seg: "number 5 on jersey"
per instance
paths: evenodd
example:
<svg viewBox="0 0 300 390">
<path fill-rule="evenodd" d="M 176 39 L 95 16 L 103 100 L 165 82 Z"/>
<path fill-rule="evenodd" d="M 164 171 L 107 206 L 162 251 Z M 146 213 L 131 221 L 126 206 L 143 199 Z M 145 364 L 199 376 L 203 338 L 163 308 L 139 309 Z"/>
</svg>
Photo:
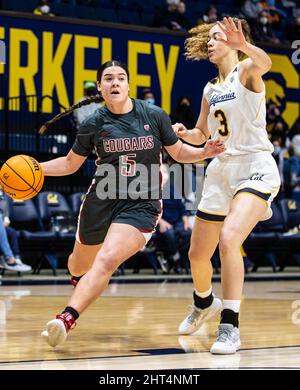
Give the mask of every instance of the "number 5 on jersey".
<svg viewBox="0 0 300 390">
<path fill-rule="evenodd" d="M 136 162 L 134 159 L 136 158 L 136 154 L 126 154 L 128 155 L 124 155 L 120 156 L 121 162 L 121 175 L 124 176 L 132 177 L 136 175 Z"/>
<path fill-rule="evenodd" d="M 214 117 L 220 121 L 220 125 L 222 126 L 217 129 L 219 134 L 222 136 L 227 136 L 230 132 L 227 119 L 224 111 L 220 109 L 219 109 L 214 112 Z"/>
</svg>

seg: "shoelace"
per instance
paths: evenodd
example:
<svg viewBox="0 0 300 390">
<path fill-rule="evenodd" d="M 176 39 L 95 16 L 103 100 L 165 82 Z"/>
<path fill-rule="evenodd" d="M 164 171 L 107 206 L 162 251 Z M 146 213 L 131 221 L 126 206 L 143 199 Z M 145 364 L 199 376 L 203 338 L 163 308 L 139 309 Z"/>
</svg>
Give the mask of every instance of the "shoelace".
<svg viewBox="0 0 300 390">
<path fill-rule="evenodd" d="M 65 313 L 61 314 L 60 314 L 56 316 L 56 319 L 62 320 L 65 326 L 67 333 L 70 329 L 74 329 L 76 325 L 76 322 L 73 316 L 68 312 Z"/>
<path fill-rule="evenodd" d="M 229 339 L 231 342 L 233 338 L 232 331 L 232 329 L 222 328 L 216 333 L 218 334 L 216 342 L 225 342 Z"/>
<path fill-rule="evenodd" d="M 195 310 L 196 309 L 192 306 L 190 306 L 190 314 L 188 316 L 187 320 L 189 323 L 193 323 L 195 320 L 199 320 L 202 317 L 203 313 Z"/>
</svg>

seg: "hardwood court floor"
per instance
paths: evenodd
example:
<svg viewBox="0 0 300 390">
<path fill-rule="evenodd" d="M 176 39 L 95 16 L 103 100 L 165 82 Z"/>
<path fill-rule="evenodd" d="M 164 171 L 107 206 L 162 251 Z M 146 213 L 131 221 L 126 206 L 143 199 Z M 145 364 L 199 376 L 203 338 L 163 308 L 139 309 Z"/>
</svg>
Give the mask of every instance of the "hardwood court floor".
<svg viewBox="0 0 300 390">
<path fill-rule="evenodd" d="M 192 285 L 188 283 L 118 284 L 111 284 L 103 296 L 84 313 L 78 322 L 78 326 L 70 334 L 67 342 L 64 346 L 54 349 L 50 348 L 39 336 L 48 320 L 65 307 L 68 297 L 72 291 L 71 287 L 63 285 L 37 286 L 0 286 L 0 369 L 79 369 L 107 370 L 114 369 L 123 370 L 130 369 L 219 368 L 300 368 L 300 303 L 299 296 L 300 286 L 298 281 L 272 281 L 268 282 L 246 282 L 244 299 L 242 303 L 241 324 L 242 350 L 234 355 L 223 356 L 211 355 L 208 351 L 214 339 L 217 326 L 217 319 L 204 325 L 197 336 L 178 336 L 177 326 L 187 313 L 188 306 L 191 302 Z M 214 290 L 219 296 L 220 290 L 220 283 L 215 283 Z"/>
</svg>

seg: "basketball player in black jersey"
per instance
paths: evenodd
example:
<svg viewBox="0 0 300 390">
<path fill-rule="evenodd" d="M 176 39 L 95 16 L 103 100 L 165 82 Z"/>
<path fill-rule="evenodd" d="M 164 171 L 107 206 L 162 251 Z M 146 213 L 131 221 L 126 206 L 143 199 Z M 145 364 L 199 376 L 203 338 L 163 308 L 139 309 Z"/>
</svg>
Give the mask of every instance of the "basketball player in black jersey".
<svg viewBox="0 0 300 390">
<path fill-rule="evenodd" d="M 65 342 L 69 330 L 75 326 L 75 322 L 81 313 L 95 300 L 99 297 L 107 286 L 114 271 L 127 259 L 143 248 L 152 235 L 161 213 L 161 191 L 158 184 L 150 182 L 155 175 L 155 167 L 159 168 L 161 151 L 163 146 L 174 160 L 184 163 L 190 163 L 213 157 L 224 151 L 224 145 L 219 141 L 208 141 L 204 148 L 199 149 L 182 143 L 174 132 L 167 114 L 160 108 L 129 97 L 129 75 L 126 66 L 117 61 L 111 61 L 102 65 L 97 74 L 97 85 L 106 105 L 97 110 L 81 124 L 74 144 L 67 156 L 41 163 L 45 176 L 62 176 L 72 174 L 78 170 L 94 149 L 97 155 L 97 170 L 81 207 L 74 249 L 68 260 L 68 267 L 74 281 L 78 282 L 65 310 L 48 323 L 46 330 L 42 332 L 42 337 L 53 347 Z M 70 112 L 81 105 L 97 101 L 98 97 L 92 97 L 70 108 L 66 113 Z M 65 114 L 60 114 L 41 128 L 41 133 L 52 123 Z M 134 180 L 139 180 L 139 186 L 136 186 Z M 107 188 L 108 198 L 104 197 Z M 106 186 L 102 185 L 107 179 Z"/>
</svg>

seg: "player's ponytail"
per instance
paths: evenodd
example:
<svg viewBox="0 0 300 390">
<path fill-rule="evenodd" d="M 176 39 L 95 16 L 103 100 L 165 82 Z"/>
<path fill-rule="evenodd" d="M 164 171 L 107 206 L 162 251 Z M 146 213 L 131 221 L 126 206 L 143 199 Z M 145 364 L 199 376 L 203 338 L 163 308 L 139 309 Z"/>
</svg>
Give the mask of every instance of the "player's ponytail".
<svg viewBox="0 0 300 390">
<path fill-rule="evenodd" d="M 103 98 L 99 95 L 95 95 L 88 98 L 76 104 L 75 104 L 68 108 L 63 112 L 57 115 L 53 118 L 45 123 L 39 130 L 39 134 L 44 134 L 48 128 L 50 126 L 62 118 L 68 115 L 76 109 L 89 104 L 93 102 L 98 103 L 99 103 L 103 102 Z"/>
</svg>

